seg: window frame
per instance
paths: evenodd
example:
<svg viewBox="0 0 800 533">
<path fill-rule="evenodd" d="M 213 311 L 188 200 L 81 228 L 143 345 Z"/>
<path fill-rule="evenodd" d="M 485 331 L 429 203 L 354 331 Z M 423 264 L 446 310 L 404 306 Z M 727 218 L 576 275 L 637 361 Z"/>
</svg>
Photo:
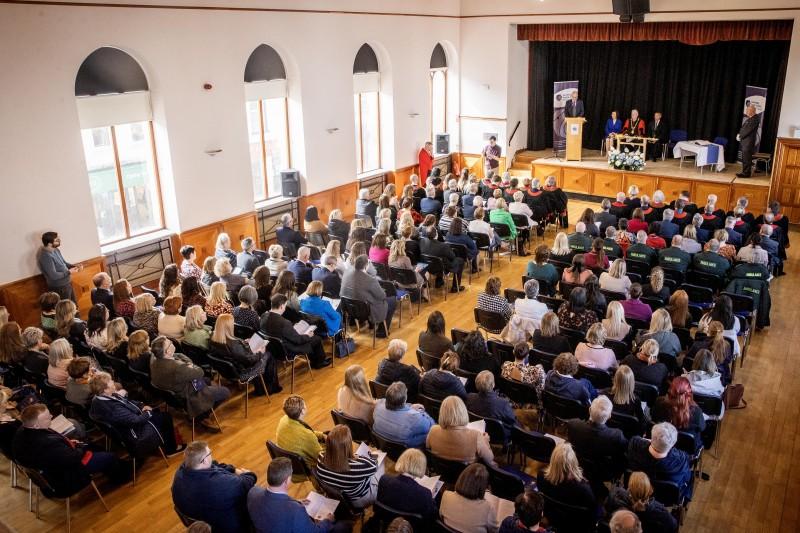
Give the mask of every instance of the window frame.
<svg viewBox="0 0 800 533">
<path fill-rule="evenodd" d="M 358 105 L 356 109 L 358 128 L 358 148 L 357 175 L 361 175 L 382 170 L 381 109 L 381 91 L 376 91 L 354 93 L 358 101 Z M 364 170 L 364 144 L 363 129 L 362 96 L 372 92 L 376 93 L 377 130 L 377 167 L 374 169 Z"/>
<path fill-rule="evenodd" d="M 117 124 L 109 125 L 110 135 L 110 145 L 113 152 L 117 184 L 119 191 L 122 214 L 125 232 L 125 236 L 115 239 L 107 241 L 100 241 L 101 246 L 108 246 L 134 238 L 165 230 L 164 215 L 164 204 L 160 179 L 160 175 L 155 138 L 155 132 L 152 120 L 147 120 L 150 136 L 150 147 L 153 157 L 156 191 L 159 200 L 158 219 L 158 227 L 139 233 L 131 234 L 126 196 L 123 181 L 120 157 L 118 147 L 115 127 L 122 124 Z"/>
<path fill-rule="evenodd" d="M 269 183 L 270 179 L 267 170 L 267 162 L 266 157 L 267 151 L 266 134 L 264 112 L 264 102 L 267 98 L 261 98 L 257 100 L 258 108 L 260 133 L 261 147 L 261 156 L 262 178 L 264 181 L 264 188 L 265 194 L 264 198 L 254 198 L 254 202 L 263 202 L 282 195 L 271 196 Z M 285 117 L 285 132 L 287 159 L 287 169 L 292 167 L 291 141 L 289 127 L 288 98 L 286 96 L 273 99 L 282 100 Z"/>
<path fill-rule="evenodd" d="M 434 77 L 437 72 L 442 72 L 444 77 L 444 103 L 443 107 L 444 115 L 444 130 L 440 133 L 448 133 L 448 122 L 447 118 L 448 114 L 448 67 L 441 67 L 429 69 L 429 115 L 430 119 L 429 124 L 429 138 L 431 142 L 435 142 L 434 137 L 435 132 L 433 131 L 435 119 L 433 115 L 433 96 Z"/>
</svg>

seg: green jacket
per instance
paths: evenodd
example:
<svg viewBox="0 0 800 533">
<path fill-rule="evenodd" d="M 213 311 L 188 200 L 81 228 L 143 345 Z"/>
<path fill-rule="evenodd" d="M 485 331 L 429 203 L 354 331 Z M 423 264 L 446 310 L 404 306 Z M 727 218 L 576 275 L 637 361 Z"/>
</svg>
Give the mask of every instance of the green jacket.
<svg viewBox="0 0 800 533">
<path fill-rule="evenodd" d="M 510 231 L 510 235 L 512 239 L 516 239 L 517 233 L 516 225 L 513 220 L 513 218 L 510 213 L 506 210 L 502 209 L 493 209 L 490 211 L 489 222 L 492 223 L 500 223 L 505 224 L 509 227 Z"/>
</svg>

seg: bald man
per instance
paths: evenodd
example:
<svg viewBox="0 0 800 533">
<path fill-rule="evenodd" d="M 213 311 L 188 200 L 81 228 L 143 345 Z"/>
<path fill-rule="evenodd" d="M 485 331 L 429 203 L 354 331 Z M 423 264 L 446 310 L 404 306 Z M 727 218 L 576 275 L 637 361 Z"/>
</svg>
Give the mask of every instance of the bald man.
<svg viewBox="0 0 800 533">
<path fill-rule="evenodd" d="M 756 112 L 756 107 L 752 104 L 747 107 L 745 113 L 747 118 L 743 123 L 736 139 L 740 142 L 740 149 L 742 153 L 742 172 L 735 175 L 738 177 L 743 178 L 751 177 L 752 165 L 752 158 L 755 148 L 758 128 L 760 124 L 760 119 Z"/>
</svg>

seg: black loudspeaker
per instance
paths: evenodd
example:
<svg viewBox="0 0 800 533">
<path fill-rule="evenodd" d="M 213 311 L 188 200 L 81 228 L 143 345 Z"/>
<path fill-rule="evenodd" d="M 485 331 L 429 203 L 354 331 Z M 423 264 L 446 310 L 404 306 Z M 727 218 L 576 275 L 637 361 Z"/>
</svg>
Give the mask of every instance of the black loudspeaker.
<svg viewBox="0 0 800 533">
<path fill-rule="evenodd" d="M 620 16 L 620 22 L 626 23 L 631 22 L 644 22 L 644 14 L 651 12 L 650 11 L 650 0 L 612 0 L 613 13 Z"/>
<path fill-rule="evenodd" d="M 449 139 L 449 134 L 437 134 L 435 137 L 435 152 L 438 154 L 446 154 L 450 152 Z"/>
<path fill-rule="evenodd" d="M 300 190 L 299 175 L 298 171 L 289 169 L 290 170 L 281 171 L 282 193 L 283 197 L 300 197 Z"/>
</svg>

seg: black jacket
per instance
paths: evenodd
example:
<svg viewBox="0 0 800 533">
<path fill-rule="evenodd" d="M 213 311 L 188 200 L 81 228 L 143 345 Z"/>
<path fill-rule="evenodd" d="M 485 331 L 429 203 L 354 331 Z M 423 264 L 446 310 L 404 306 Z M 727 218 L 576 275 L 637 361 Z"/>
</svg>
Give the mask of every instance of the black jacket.
<svg viewBox="0 0 800 533">
<path fill-rule="evenodd" d="M 457 259 L 452 250 L 448 244 L 439 241 L 426 238 L 420 239 L 420 250 L 422 254 L 441 258 L 445 268 L 449 272 L 460 270 L 456 267 Z"/>
<path fill-rule="evenodd" d="M 744 121 L 739 131 L 740 145 L 742 150 L 748 149 L 752 150 L 755 146 L 758 128 L 760 124 L 760 116 L 757 114 L 751 117 L 750 117 Z"/>
<path fill-rule="evenodd" d="M 505 398 L 501 397 L 496 392 L 484 393 L 469 393 L 465 402 L 468 411 L 480 416 L 500 420 L 504 425 L 507 440 L 510 436 L 510 428 L 516 424 L 517 420 L 513 409 L 509 401 Z"/>
<path fill-rule="evenodd" d="M 112 427 L 118 431 L 128 447 L 135 449 L 138 456 L 144 456 L 155 450 L 164 443 L 162 437 L 156 426 L 152 421 L 149 413 L 141 410 L 142 404 L 115 394 L 111 396 L 99 395 L 94 397 L 91 402 L 90 413 L 91 418 Z"/>
<path fill-rule="evenodd" d="M 385 475 L 381 477 L 378 484 L 377 501 L 398 511 L 421 514 L 424 520 L 432 520 L 436 518 L 436 508 L 431 492 L 409 476 L 400 474 L 398 475 Z"/>
<path fill-rule="evenodd" d="M 42 471 L 44 476 L 58 495 L 71 495 L 89 484 L 90 476 L 82 461 L 86 451 L 84 447 L 80 446 L 73 447 L 68 439 L 51 429 L 36 429 L 20 427 L 13 438 L 12 447 L 14 459 L 20 465 L 37 469 Z"/>
<path fill-rule="evenodd" d="M 113 303 L 113 295 L 110 290 L 101 288 L 93 288 L 91 291 L 91 301 L 93 305 L 100 304 L 105 305 L 109 312 L 109 318 L 114 318 L 115 314 Z"/>
<path fill-rule="evenodd" d="M 281 339 L 285 348 L 292 353 L 299 353 L 310 354 L 312 349 L 311 342 L 311 337 L 297 333 L 290 321 L 278 314 L 271 311 L 262 315 L 260 326 L 260 330 L 270 336 Z"/>
<path fill-rule="evenodd" d="M 420 380 L 420 374 L 416 367 L 411 366 L 398 361 L 392 361 L 388 359 L 382 359 L 379 364 L 375 380 L 379 383 L 386 385 L 390 385 L 395 382 L 399 381 L 404 383 L 407 387 L 409 400 L 416 398 Z"/>
<path fill-rule="evenodd" d="M 610 459 L 621 468 L 624 463 L 628 444 L 627 440 L 620 429 L 608 427 L 604 424 L 599 424 L 589 421 L 575 419 L 567 421 L 568 439 L 574 448 L 577 455 L 600 460 L 606 458 Z"/>
<path fill-rule="evenodd" d="M 436 369 L 432 369 L 424 374 L 419 385 L 419 392 L 431 398 L 442 400 L 449 396 L 457 396 L 463 400 L 467 397 L 465 386 L 459 378 L 452 373 Z"/>
<path fill-rule="evenodd" d="M 339 237 L 342 243 L 346 243 L 349 235 L 350 229 L 350 225 L 342 220 L 335 219 L 330 221 L 328 225 L 328 229 L 329 233 L 338 237 Z"/>
<path fill-rule="evenodd" d="M 260 362 L 264 354 L 253 353 L 248 343 L 240 339 L 228 339 L 225 344 L 218 343 L 213 341 L 209 343 L 212 355 L 232 362 L 239 373 L 244 373 L 252 367 Z"/>
<path fill-rule="evenodd" d="M 315 268 L 312 272 L 312 281 L 320 281 L 323 285 L 323 292 L 328 293 L 337 298 L 339 297 L 341 288 L 341 279 L 339 275 L 335 270 L 331 272 L 326 268 Z"/>
</svg>

